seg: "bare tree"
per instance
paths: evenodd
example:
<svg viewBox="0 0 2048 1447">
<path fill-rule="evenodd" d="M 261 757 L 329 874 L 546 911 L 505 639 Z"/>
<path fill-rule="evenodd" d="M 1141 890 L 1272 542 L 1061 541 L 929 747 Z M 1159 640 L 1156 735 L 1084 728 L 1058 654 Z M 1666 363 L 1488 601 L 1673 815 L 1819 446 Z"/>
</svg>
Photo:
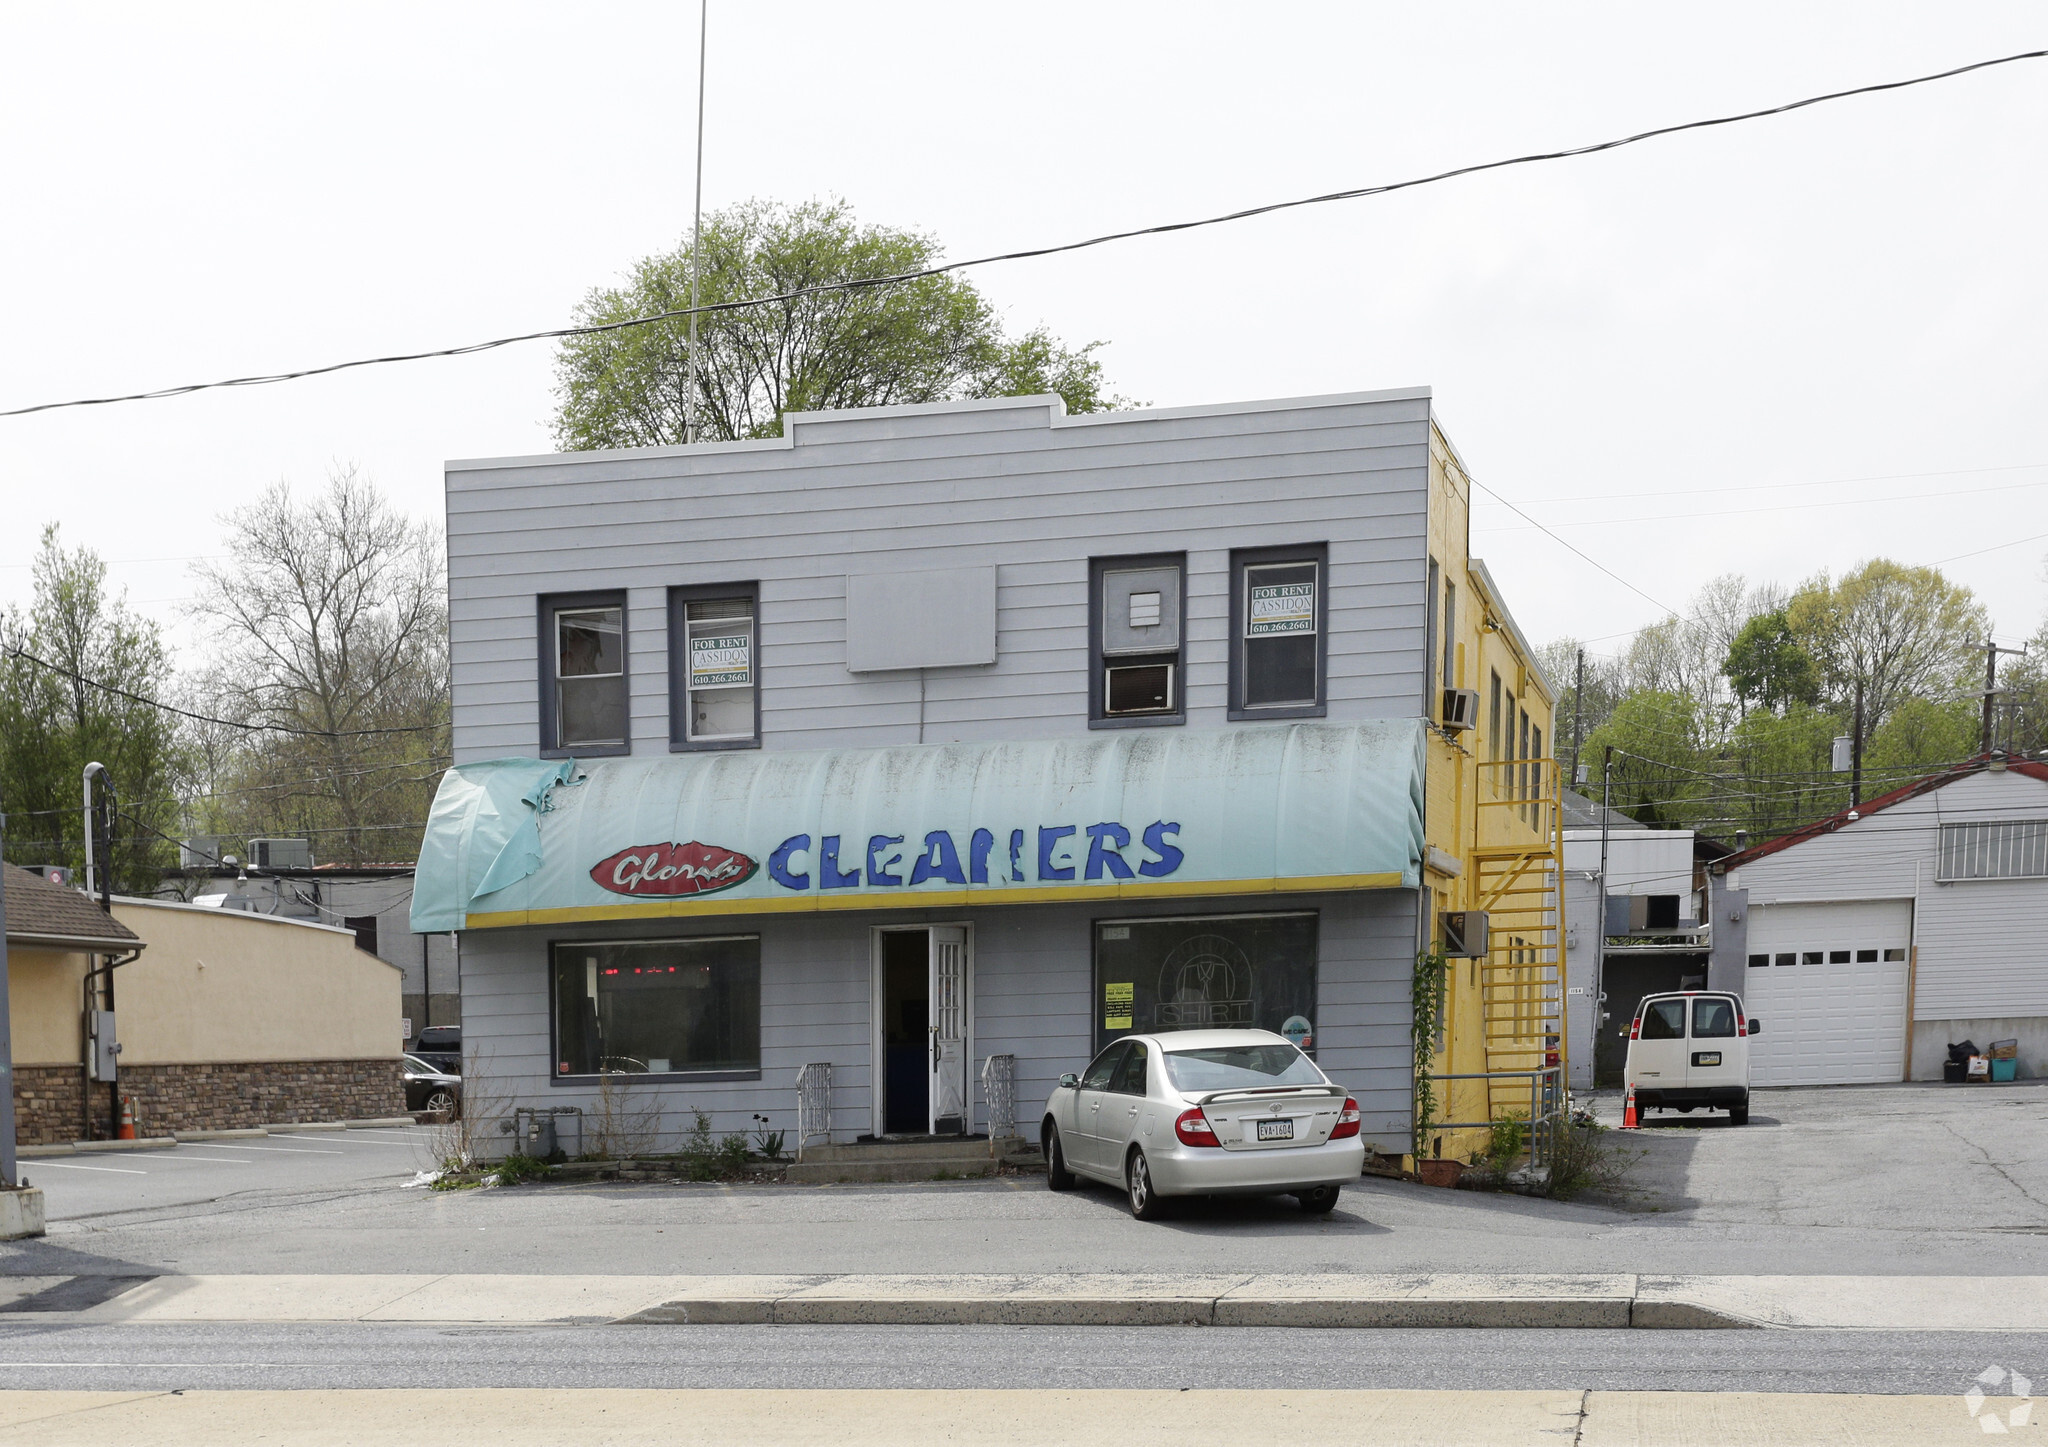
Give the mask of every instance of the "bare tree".
<svg viewBox="0 0 2048 1447">
<path fill-rule="evenodd" d="M 325 834 L 321 852 L 356 863 L 410 852 L 447 752 L 448 705 L 444 563 L 436 531 L 402 516 L 352 468 L 339 468 L 319 496 L 302 501 L 285 482 L 227 518 L 229 559 L 195 568 L 198 592 L 189 610 L 218 627 L 215 651 L 200 683 L 215 712 L 280 729 L 247 745 L 235 782 L 222 787 L 210 812 L 218 833 L 239 834 L 278 828 Z"/>
</svg>

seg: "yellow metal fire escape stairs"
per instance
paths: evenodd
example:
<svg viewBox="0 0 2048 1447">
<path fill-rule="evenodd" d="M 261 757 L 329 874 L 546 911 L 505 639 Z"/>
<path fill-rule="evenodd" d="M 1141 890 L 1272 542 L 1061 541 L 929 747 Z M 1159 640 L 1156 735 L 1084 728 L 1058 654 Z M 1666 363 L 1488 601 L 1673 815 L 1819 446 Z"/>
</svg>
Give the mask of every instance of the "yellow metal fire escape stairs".
<svg viewBox="0 0 2048 1447">
<path fill-rule="evenodd" d="M 1478 970 L 1490 1120 L 1518 1114 L 1525 1120 L 1539 1118 L 1548 1103 L 1536 1097 L 1533 1078 L 1495 1072 L 1529 1072 L 1563 1064 L 1563 992 L 1562 842 L 1557 761 L 1545 758 L 1480 763 L 1473 906 L 1489 915 L 1489 949 Z"/>
</svg>

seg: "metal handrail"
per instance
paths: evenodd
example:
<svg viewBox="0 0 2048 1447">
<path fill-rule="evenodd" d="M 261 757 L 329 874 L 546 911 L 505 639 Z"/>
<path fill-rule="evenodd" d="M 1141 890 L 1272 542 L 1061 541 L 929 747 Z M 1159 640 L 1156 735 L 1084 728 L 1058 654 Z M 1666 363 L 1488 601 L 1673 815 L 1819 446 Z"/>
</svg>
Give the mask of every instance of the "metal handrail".
<svg viewBox="0 0 2048 1447">
<path fill-rule="evenodd" d="M 990 1054 L 980 1074 L 987 1114 L 987 1128 L 993 1150 L 994 1143 L 1017 1134 L 1014 1054 Z"/>
<path fill-rule="evenodd" d="M 795 1143 L 797 1156 L 800 1161 L 804 1149 L 814 1138 L 822 1136 L 829 1145 L 831 1134 L 831 1064 L 827 1062 L 813 1062 L 802 1067 L 797 1074 L 797 1138 Z"/>
<path fill-rule="evenodd" d="M 1563 1068 L 1561 1064 L 1526 1070 L 1441 1074 L 1427 1077 L 1434 1082 L 1469 1080 L 1523 1079 L 1530 1081 L 1531 1114 L 1528 1121 L 1530 1164 L 1539 1169 L 1548 1169 L 1555 1147 L 1555 1137 L 1568 1115 L 1568 1096 L 1563 1084 Z M 1490 1129 L 1499 1122 L 1489 1119 L 1473 1121 L 1443 1121 L 1431 1123 L 1431 1130 Z"/>
</svg>

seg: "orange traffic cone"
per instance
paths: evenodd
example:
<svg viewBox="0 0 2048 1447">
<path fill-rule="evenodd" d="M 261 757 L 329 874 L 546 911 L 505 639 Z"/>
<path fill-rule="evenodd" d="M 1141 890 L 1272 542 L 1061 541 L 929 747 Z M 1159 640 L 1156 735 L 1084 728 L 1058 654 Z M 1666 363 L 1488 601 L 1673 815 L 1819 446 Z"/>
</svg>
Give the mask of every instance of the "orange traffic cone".
<svg viewBox="0 0 2048 1447">
<path fill-rule="evenodd" d="M 132 1099 L 123 1097 L 121 1113 L 117 1136 L 121 1140 L 136 1140 L 137 1133 Z"/>
<path fill-rule="evenodd" d="M 1628 1088 L 1621 1129 L 1638 1129 L 1640 1123 L 1636 1095 L 1636 1088 L 1632 1085 Z"/>
</svg>

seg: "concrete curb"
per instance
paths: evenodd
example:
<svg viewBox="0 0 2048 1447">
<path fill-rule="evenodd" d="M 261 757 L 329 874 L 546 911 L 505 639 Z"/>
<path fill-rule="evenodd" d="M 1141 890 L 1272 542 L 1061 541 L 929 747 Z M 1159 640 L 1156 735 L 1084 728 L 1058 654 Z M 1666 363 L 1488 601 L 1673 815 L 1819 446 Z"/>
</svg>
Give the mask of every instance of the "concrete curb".
<svg viewBox="0 0 2048 1447">
<path fill-rule="evenodd" d="M 91 1152 L 170 1148 L 182 1143 L 264 1136 L 276 1133 L 339 1131 L 351 1129 L 381 1129 L 418 1126 L 418 1122 L 409 1116 L 328 1122 L 276 1123 L 262 1126 L 183 1131 L 135 1140 L 83 1141 L 18 1147 L 18 1159 L 31 1159 Z"/>
<path fill-rule="evenodd" d="M 1098 1277 L 1009 1282 L 913 1280 L 900 1283 L 867 1279 L 795 1279 L 782 1286 L 758 1279 L 724 1295 L 708 1280 L 702 1294 L 661 1303 L 619 1319 L 621 1324 L 716 1325 L 868 1325 L 1153 1326 L 1540 1329 L 1756 1329 L 1765 1323 L 1665 1294 L 1640 1300 L 1634 1277 L 1499 1284 L 1508 1290 L 1466 1289 L 1452 1282 L 1362 1278 L 1353 1283 L 1325 1278 L 1303 1283 L 1265 1276 L 1231 1282 L 1119 1282 Z"/>
<path fill-rule="evenodd" d="M 132 1140 L 85 1141 L 63 1144 L 19 1147 L 17 1151 L 17 1159 L 29 1159 L 72 1154 L 172 1148 L 179 1143 L 175 1136 L 166 1135 Z"/>
</svg>

